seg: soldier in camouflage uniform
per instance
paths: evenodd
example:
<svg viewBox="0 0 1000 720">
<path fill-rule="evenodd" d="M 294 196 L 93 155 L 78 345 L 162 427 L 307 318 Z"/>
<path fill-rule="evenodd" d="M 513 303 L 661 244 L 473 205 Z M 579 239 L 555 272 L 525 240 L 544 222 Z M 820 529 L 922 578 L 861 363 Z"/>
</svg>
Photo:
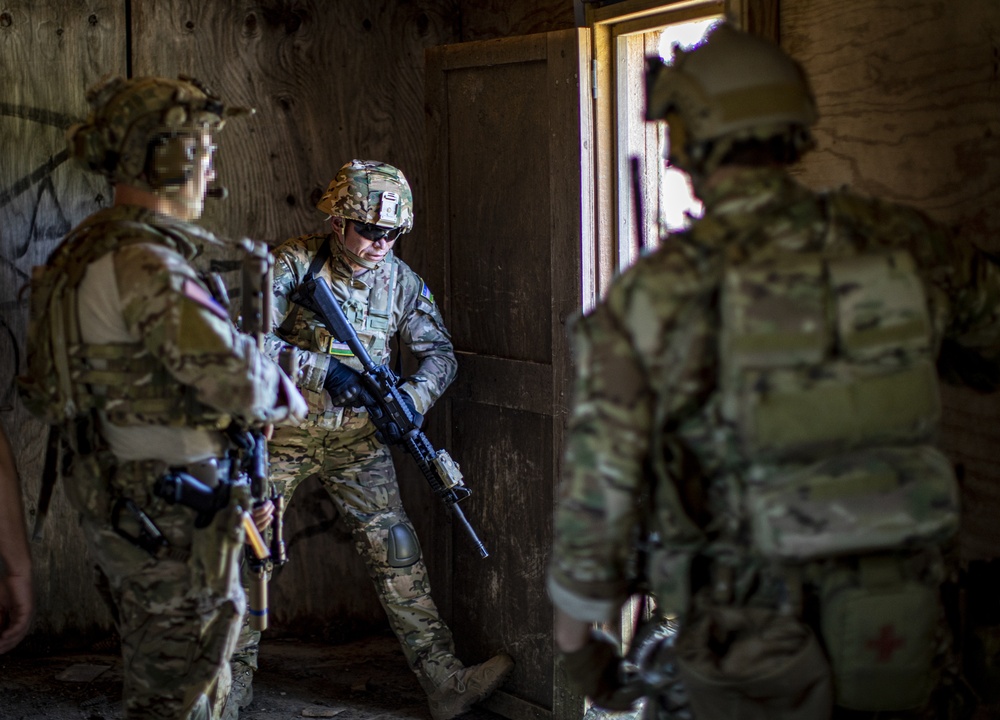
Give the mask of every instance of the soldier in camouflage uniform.
<svg viewBox="0 0 1000 720">
<path fill-rule="evenodd" d="M 302 420 L 306 403 L 288 377 L 258 347 L 254 339 L 239 332 L 205 278 L 190 263 L 205 247 L 220 242 L 192 222 L 200 217 L 208 183 L 214 180 L 212 136 L 233 111 L 194 79 L 139 78 L 110 80 L 88 91 L 91 117 L 68 132 L 70 153 L 110 179 L 114 187 L 114 206 L 93 214 L 76 227 L 33 276 L 28 375 L 22 381 L 22 395 L 31 410 L 64 427 L 73 462 L 64 490 L 81 517 L 87 545 L 103 576 L 122 647 L 124 678 L 124 718 L 171 720 L 218 718 L 229 688 L 229 664 L 245 607 L 238 566 L 251 499 L 237 476 L 237 464 L 223 429 L 235 422 L 248 425 Z M 199 522 L 193 509 L 163 497 L 154 488 L 167 473 L 186 472 L 203 483 L 218 511 Z"/>
<path fill-rule="evenodd" d="M 990 258 L 915 210 L 839 190 L 818 194 L 796 183 L 786 170 L 812 145 L 810 130 L 816 119 L 813 96 L 801 68 L 777 47 L 723 24 L 697 49 L 676 52 L 671 66 L 651 60 L 647 78 L 647 120 L 667 120 L 670 163 L 688 172 L 705 214 L 620 276 L 597 307 L 574 326 L 578 378 L 566 449 L 566 472 L 556 513 L 548 587 L 557 612 L 556 639 L 571 676 L 599 705 L 620 710 L 644 694 L 649 717 L 731 718 L 948 717 L 963 713 L 941 591 L 955 576 L 951 541 L 958 525 L 958 490 L 950 462 L 933 446 L 940 415 L 935 361 L 958 370 L 948 378 L 995 390 L 1000 352 L 1000 267 Z M 617 646 L 591 624 L 615 621 L 628 594 L 648 588 L 661 615 L 682 628 L 620 663 Z"/>
<path fill-rule="evenodd" d="M 341 168 L 317 206 L 330 217 L 332 231 L 290 239 L 275 250 L 273 324 L 276 330 L 266 341 L 273 356 L 291 346 L 298 359 L 298 385 L 309 404 L 310 414 L 301 427 L 277 429 L 271 444 L 271 481 L 288 499 L 302 480 L 317 474 L 349 528 L 408 662 L 428 694 L 434 720 L 447 720 L 460 714 L 499 687 L 512 667 L 512 660 L 503 653 L 468 669 L 455 656 L 452 636 L 433 602 L 418 539 L 401 503 L 396 475 L 388 447 L 378 437 L 359 396 L 359 362 L 345 344 L 332 337 L 315 315 L 288 298 L 307 277 L 323 277 L 376 364 L 389 364 L 393 334 L 420 361 L 416 372 L 401 383 L 402 397 L 413 413 L 425 414 L 454 378 L 457 365 L 449 335 L 433 296 L 424 281 L 392 252 L 396 240 L 413 226 L 412 199 L 409 183 L 398 169 L 380 162 L 353 160 Z M 244 628 L 245 643 L 234 664 L 233 676 L 248 683 L 255 668 L 258 634 Z"/>
</svg>

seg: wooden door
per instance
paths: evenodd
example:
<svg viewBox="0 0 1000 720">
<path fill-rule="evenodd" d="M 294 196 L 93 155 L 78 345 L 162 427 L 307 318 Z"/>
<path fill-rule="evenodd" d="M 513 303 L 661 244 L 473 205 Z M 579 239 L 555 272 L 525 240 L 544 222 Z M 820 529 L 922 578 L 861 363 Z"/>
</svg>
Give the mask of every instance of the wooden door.
<svg viewBox="0 0 1000 720">
<path fill-rule="evenodd" d="M 447 446 L 461 466 L 474 495 L 462 505 L 491 555 L 481 560 L 458 525 L 452 528 L 446 612 L 461 655 L 466 662 L 479 662 L 503 648 L 517 663 L 509 681 L 487 706 L 510 718 L 580 717 L 582 702 L 560 692 L 554 665 L 551 606 L 545 588 L 555 491 L 560 471 L 562 443 L 571 372 L 566 323 L 592 293 L 593 226 L 589 38 L 585 31 L 574 30 L 439 47 L 428 50 L 426 75 L 428 151 L 427 240 L 406 256 L 438 295 L 459 356 L 458 378 L 434 413 L 445 418 Z"/>
</svg>

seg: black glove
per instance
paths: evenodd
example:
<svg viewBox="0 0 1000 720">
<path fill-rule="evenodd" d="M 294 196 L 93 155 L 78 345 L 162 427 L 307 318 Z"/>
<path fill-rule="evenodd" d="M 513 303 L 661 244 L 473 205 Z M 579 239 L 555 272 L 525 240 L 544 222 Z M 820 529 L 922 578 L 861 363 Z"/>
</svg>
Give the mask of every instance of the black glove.
<svg viewBox="0 0 1000 720">
<path fill-rule="evenodd" d="M 331 357 L 331 362 L 324 380 L 324 387 L 329 394 L 334 405 L 353 407 L 361 407 L 364 394 L 362 390 L 361 376 L 358 372 L 337 360 Z"/>
<path fill-rule="evenodd" d="M 382 428 L 376 432 L 376 439 L 385 444 L 394 445 L 401 442 L 405 434 L 395 422 L 389 422 Z M 424 416 L 416 411 L 414 402 L 409 394 L 402 390 L 398 390 L 402 404 L 410 414 L 411 420 L 414 426 L 418 429 L 422 426 Z"/>
<path fill-rule="evenodd" d="M 627 688 L 622 685 L 619 673 L 621 658 L 617 642 L 605 633 L 598 631 L 592 631 L 586 644 L 578 650 L 562 654 L 569 681 L 577 691 L 589 697 L 598 707 L 614 711 L 624 711 L 632 709 L 632 705 L 641 695 L 639 688 Z"/>
</svg>

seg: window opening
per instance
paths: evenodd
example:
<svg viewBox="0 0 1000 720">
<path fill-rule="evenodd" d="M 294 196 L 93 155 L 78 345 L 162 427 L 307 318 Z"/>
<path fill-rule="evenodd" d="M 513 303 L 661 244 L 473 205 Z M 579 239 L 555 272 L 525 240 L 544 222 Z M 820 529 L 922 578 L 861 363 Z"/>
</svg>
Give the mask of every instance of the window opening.
<svg viewBox="0 0 1000 720">
<path fill-rule="evenodd" d="M 712 15 L 638 30 L 623 26 L 615 39 L 617 104 L 617 214 L 620 219 L 618 226 L 623 230 L 618 243 L 618 271 L 625 269 L 641 255 L 659 246 L 660 234 L 684 228 L 702 212 L 701 203 L 694 197 L 687 174 L 666 163 L 667 140 L 663 123 L 648 123 L 644 121 L 645 101 L 645 57 L 657 56 L 670 63 L 675 45 L 686 50 L 697 46 L 721 21 L 721 14 Z"/>
</svg>

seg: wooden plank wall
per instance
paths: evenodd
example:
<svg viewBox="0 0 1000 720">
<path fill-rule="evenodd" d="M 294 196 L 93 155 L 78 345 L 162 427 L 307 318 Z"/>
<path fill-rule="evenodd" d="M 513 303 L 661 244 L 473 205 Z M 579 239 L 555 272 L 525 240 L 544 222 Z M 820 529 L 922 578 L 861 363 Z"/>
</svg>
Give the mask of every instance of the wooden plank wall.
<svg viewBox="0 0 1000 720">
<path fill-rule="evenodd" d="M 993 252 L 1000 249 L 1000 4 L 978 0 L 917 0 L 873 3 L 862 0 L 781 0 L 781 44 L 804 65 L 813 82 L 821 116 L 817 130 L 818 148 L 804 159 L 799 177 L 816 188 L 848 184 L 858 191 L 914 205 Z M 1000 545 L 1000 448 L 1000 400 L 995 396 L 983 396 L 966 389 L 945 388 L 944 444 L 965 471 L 962 546 L 966 558 L 996 557 Z"/>
<path fill-rule="evenodd" d="M 12 389 L 19 355 L 22 363 L 28 299 L 17 292 L 68 229 L 112 198 L 106 183 L 65 161 L 64 128 L 87 113 L 83 90 L 105 75 L 189 73 L 205 81 L 229 102 L 256 107 L 256 117 L 232 121 L 219 136 L 219 181 L 231 190 L 227 202 L 210 204 L 204 223 L 226 237 L 248 236 L 272 242 L 323 228 L 322 216 L 312 207 L 338 167 L 352 157 L 378 158 L 402 167 L 415 190 L 417 225 L 399 249 L 420 270 L 419 248 L 426 197 L 423 91 L 424 49 L 439 44 L 555 29 L 572 25 L 572 2 L 562 0 L 477 3 L 448 0 L 238 0 L 215 3 L 180 0 L 140 3 L 123 0 L 8 0 L 0 10 L 0 143 L 6 160 L 0 166 L 0 420 L 11 436 L 22 477 L 29 520 L 37 505 L 45 429 L 24 412 Z M 289 514 L 289 537 L 293 559 L 273 585 L 276 629 L 336 638 L 385 624 L 364 571 L 317 483 L 304 483 Z M 109 631 L 110 619 L 95 591 L 75 518 L 57 491 L 45 541 L 34 546 L 38 611 L 27 650 L 58 636 L 89 638 Z M 421 481 L 404 480 L 404 496 L 424 541 L 435 586 L 447 586 L 433 560 L 440 544 L 431 524 L 433 500 Z"/>
<path fill-rule="evenodd" d="M 0 166 L 0 420 L 9 436 L 23 481 L 29 524 L 34 521 L 46 428 L 27 413 L 16 398 L 13 379 L 24 359 L 22 350 L 27 320 L 27 295 L 19 294 L 35 264 L 41 264 L 63 235 L 85 216 L 108 203 L 110 190 L 100 178 L 83 173 L 68 163 L 64 132 L 87 113 L 84 90 L 106 73 L 122 74 L 126 71 L 125 34 L 125 5 L 121 2 L 9 0 L 0 7 L 0 146 L 4 159 Z M 110 617 L 93 587 L 93 575 L 82 548 L 83 537 L 61 493 L 55 495 L 46 526 L 44 542 L 33 546 L 37 632 L 56 636 L 68 631 L 85 634 L 110 623 Z"/>
</svg>

